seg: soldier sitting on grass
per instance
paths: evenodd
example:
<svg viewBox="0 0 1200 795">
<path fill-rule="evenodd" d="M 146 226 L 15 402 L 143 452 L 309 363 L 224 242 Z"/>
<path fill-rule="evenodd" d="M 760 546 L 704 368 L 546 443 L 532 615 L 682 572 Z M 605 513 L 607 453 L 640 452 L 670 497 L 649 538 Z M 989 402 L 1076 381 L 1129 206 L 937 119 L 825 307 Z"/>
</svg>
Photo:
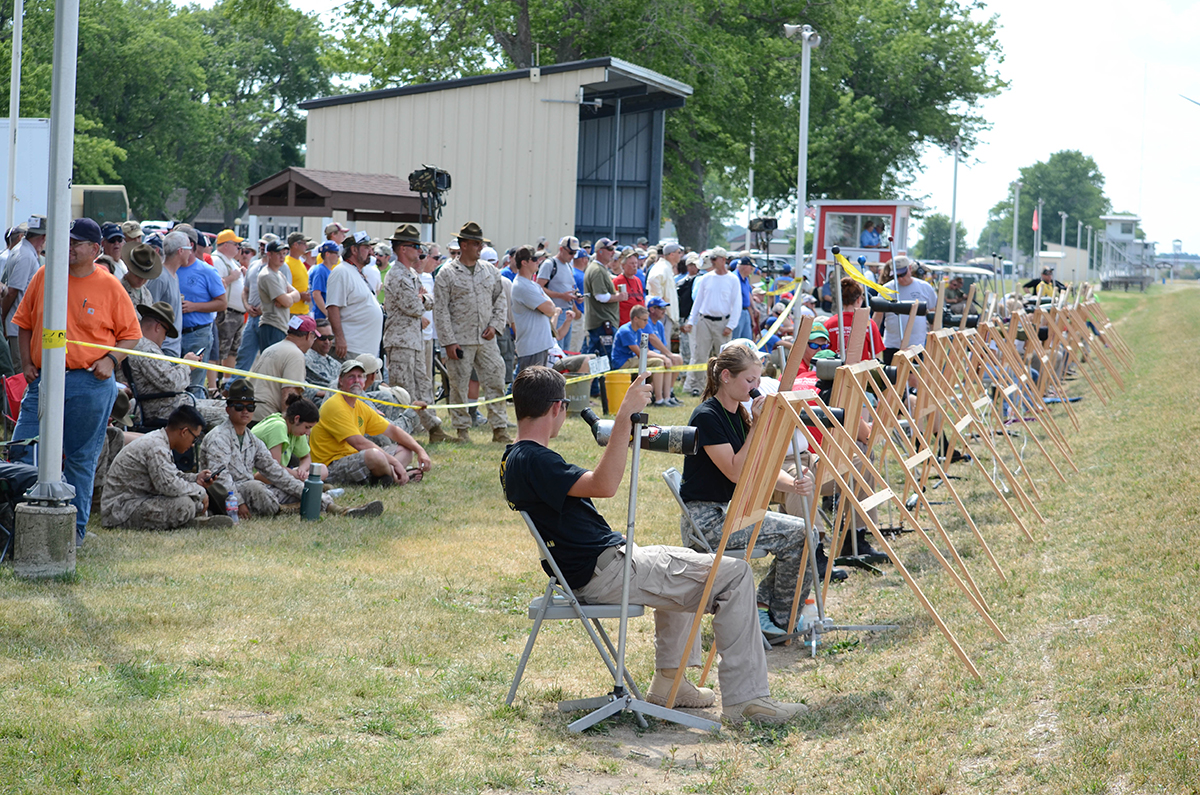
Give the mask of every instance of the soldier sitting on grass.
<svg viewBox="0 0 1200 795">
<path fill-rule="evenodd" d="M 274 458 L 264 442 L 248 429 L 255 410 L 255 391 L 247 379 L 239 378 L 230 383 L 226 407 L 228 418 L 205 436 L 200 449 L 200 467 L 214 471 L 215 477 L 205 484 L 213 513 L 224 513 L 227 496 L 232 493 L 237 497 L 237 509 L 240 519 L 253 515 L 273 516 L 278 513 L 297 513 L 305 484 L 289 472 Z M 382 512 L 382 503 L 378 500 L 353 509 L 338 506 L 328 495 L 322 494 L 322 509 L 330 513 L 355 517 L 376 516 Z"/>
<path fill-rule="evenodd" d="M 204 516 L 210 502 L 205 487 L 212 482 L 212 473 L 204 468 L 197 474 L 183 473 L 176 468 L 171 452 L 183 453 L 191 448 L 204 431 L 204 420 L 196 409 L 184 404 L 170 414 L 166 427 L 141 436 L 122 449 L 110 466 L 104 484 L 101 508 L 102 526 L 157 530 L 167 530 L 185 526 L 226 527 L 233 523 L 227 516 Z"/>
</svg>

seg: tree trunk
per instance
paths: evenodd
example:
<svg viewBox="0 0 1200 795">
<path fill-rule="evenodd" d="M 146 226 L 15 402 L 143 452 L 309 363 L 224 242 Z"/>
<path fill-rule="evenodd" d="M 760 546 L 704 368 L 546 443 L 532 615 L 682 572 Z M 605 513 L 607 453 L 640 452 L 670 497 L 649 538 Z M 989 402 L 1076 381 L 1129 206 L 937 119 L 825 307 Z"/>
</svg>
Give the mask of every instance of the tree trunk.
<svg viewBox="0 0 1200 795">
<path fill-rule="evenodd" d="M 700 251 L 707 247 L 710 221 L 710 209 L 705 199 L 703 187 L 706 165 L 703 160 L 694 159 L 687 163 L 689 188 L 688 199 L 679 206 L 673 216 L 679 241 L 683 245 Z"/>
<path fill-rule="evenodd" d="M 515 68 L 520 69 L 533 67 L 533 43 L 528 0 L 515 0 L 517 12 L 515 16 L 515 31 L 502 30 L 494 28 L 491 32 L 494 39 L 500 45 Z"/>
</svg>

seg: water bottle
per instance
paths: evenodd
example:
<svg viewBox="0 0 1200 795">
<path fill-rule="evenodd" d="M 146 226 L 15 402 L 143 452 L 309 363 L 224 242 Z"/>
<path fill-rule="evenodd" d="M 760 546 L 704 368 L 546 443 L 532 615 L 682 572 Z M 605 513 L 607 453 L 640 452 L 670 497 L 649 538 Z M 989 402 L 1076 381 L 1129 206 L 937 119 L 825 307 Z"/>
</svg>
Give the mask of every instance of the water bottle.
<svg viewBox="0 0 1200 795">
<path fill-rule="evenodd" d="M 798 621 L 797 631 L 801 634 L 808 632 L 819 619 L 819 615 L 814 598 L 810 596 L 805 602 L 804 606 L 801 611 Z"/>
<path fill-rule="evenodd" d="M 332 499 L 336 499 L 340 497 L 345 494 L 345 489 L 341 488 L 334 488 L 327 491 L 328 496 Z"/>
<path fill-rule="evenodd" d="M 316 471 L 310 470 L 310 474 L 304 484 L 301 499 L 300 515 L 303 520 L 312 521 L 318 520 L 320 516 L 323 491 L 323 483 Z"/>
<path fill-rule="evenodd" d="M 227 495 L 225 506 L 226 514 L 235 524 L 239 521 L 237 496 L 233 490 L 230 490 Z"/>
</svg>

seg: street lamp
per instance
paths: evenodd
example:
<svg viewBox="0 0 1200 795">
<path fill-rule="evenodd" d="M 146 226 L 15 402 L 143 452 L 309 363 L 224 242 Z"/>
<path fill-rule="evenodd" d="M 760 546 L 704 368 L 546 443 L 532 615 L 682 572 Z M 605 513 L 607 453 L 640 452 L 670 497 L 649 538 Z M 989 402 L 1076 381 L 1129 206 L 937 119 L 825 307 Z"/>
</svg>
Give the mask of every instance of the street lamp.
<svg viewBox="0 0 1200 795">
<path fill-rule="evenodd" d="M 802 65 L 799 124 L 796 227 L 797 231 L 797 260 L 796 275 L 800 276 L 804 264 L 805 248 L 804 232 L 806 208 L 807 158 L 808 139 L 811 50 L 820 45 L 821 38 L 810 25 L 796 25 L 784 24 L 784 35 L 789 38 L 802 37 Z M 814 284 L 816 281 L 816 273 L 814 268 Z"/>
<path fill-rule="evenodd" d="M 957 135 L 953 140 L 954 160 L 952 198 L 952 204 L 950 222 L 949 263 L 952 267 L 956 261 L 956 212 L 957 190 L 957 173 L 961 143 L 960 139 Z"/>
<path fill-rule="evenodd" d="M 1077 231 L 1076 244 L 1075 265 L 1075 272 L 1074 274 L 1077 281 L 1078 273 L 1078 260 L 1079 254 L 1082 250 L 1082 233 L 1083 223 L 1081 219 L 1077 219 Z"/>
<path fill-rule="evenodd" d="M 1013 213 L 1013 227 L 1012 248 L 1011 255 L 1013 266 L 1014 294 L 1016 291 L 1016 274 L 1018 254 L 1019 210 L 1020 189 L 1024 185 L 1019 181 L 1014 181 L 1011 185 L 1014 190 Z M 1001 292 L 1004 293 L 1004 280 L 1002 271 L 1001 278 Z"/>
</svg>

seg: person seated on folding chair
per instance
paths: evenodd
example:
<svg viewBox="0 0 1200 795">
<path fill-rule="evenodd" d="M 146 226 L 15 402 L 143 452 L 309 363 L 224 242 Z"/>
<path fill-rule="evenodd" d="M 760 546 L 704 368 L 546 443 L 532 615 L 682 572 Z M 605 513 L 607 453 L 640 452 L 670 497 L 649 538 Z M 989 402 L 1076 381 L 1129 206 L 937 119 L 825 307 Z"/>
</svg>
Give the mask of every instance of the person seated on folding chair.
<svg viewBox="0 0 1200 795">
<path fill-rule="evenodd" d="M 515 378 L 512 392 L 518 427 L 517 441 L 507 446 L 501 460 L 500 477 L 510 508 L 527 512 L 579 600 L 595 604 L 621 603 L 624 555 L 630 554 L 621 535 L 614 532 L 596 509 L 591 499 L 614 497 L 625 469 L 626 445 L 608 444 L 593 472 L 567 462 L 548 446 L 566 419 L 565 377 L 549 368 L 532 365 Z M 783 723 L 808 710 L 803 704 L 781 703 L 769 697 L 765 654 L 756 624 L 752 572 L 745 560 L 722 559 L 706 610 L 713 613 L 714 640 L 721 657 L 719 672 L 723 716 L 735 722 Z M 633 547 L 629 603 L 655 607 L 656 671 L 646 699 L 653 704 L 665 705 L 715 556 L 671 546 Z M 613 439 L 629 438 L 632 414 L 645 409 L 653 392 L 642 375 L 630 387 L 614 419 Z M 683 679 L 675 705 L 700 709 L 716 703 L 713 690 L 698 687 Z M 688 655 L 688 666 L 701 664 L 699 637 Z"/>
<path fill-rule="evenodd" d="M 172 411 L 166 427 L 143 435 L 121 450 L 108 469 L 101 501 L 102 526 L 155 530 L 168 530 L 184 526 L 227 527 L 233 525 L 229 517 L 204 515 L 210 503 L 204 487 L 212 482 L 212 473 L 205 469 L 196 474 L 179 472 L 174 463 L 172 452 L 183 453 L 191 448 L 206 427 L 203 418 L 193 407 L 186 405 Z"/>
<path fill-rule="evenodd" d="M 195 399 L 185 391 L 190 382 L 191 367 L 180 363 L 175 363 L 161 359 L 135 355 L 127 358 L 122 369 L 139 399 L 139 409 L 134 416 L 148 427 L 161 427 L 173 411 L 181 405 L 187 404 L 196 407 L 209 427 L 224 420 L 224 402 L 216 399 Z M 175 321 L 174 310 L 167 302 L 161 301 L 149 305 L 143 304 L 137 306 L 142 336 L 133 350 L 158 356 L 166 355 L 162 347 L 167 338 L 177 338 L 179 334 Z M 191 361 L 199 361 L 199 355 L 188 351 L 181 358 Z M 143 397 L 158 394 L 162 397 Z"/>
<path fill-rule="evenodd" d="M 745 345 L 729 345 L 707 363 L 707 382 L 701 403 L 693 412 L 688 424 L 697 428 L 699 453 L 685 457 L 680 494 L 695 525 L 715 549 L 719 543 L 726 512 L 749 450 L 746 444 L 754 416 L 760 411 L 765 397 L 754 398 L 749 414 L 741 404 L 750 399 L 750 391 L 758 387 L 763 366 L 757 354 Z M 804 571 L 799 604 L 803 604 L 811 587 L 811 574 L 802 555 L 807 531 L 803 519 L 768 511 L 757 536 L 756 547 L 769 551 L 774 558 L 769 571 L 758 587 L 758 617 L 761 630 L 769 639 L 789 634 L 786 630 L 800 573 Z M 775 490 L 810 498 L 815 488 L 810 474 L 797 478 L 780 470 Z M 731 548 L 747 548 L 752 530 L 752 525 L 733 531 L 728 543 Z"/>
</svg>

